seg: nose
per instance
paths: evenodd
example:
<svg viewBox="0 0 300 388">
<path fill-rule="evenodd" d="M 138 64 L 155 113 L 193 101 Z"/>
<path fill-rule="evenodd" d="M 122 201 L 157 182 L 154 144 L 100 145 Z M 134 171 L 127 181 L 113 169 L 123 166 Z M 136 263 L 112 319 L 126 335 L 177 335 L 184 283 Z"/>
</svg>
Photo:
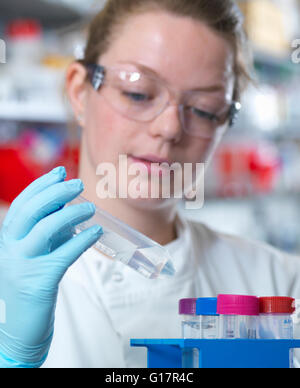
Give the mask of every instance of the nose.
<svg viewBox="0 0 300 388">
<path fill-rule="evenodd" d="M 181 140 L 183 132 L 183 127 L 180 112 L 178 105 L 168 105 L 164 111 L 151 123 L 149 131 L 151 135 L 155 137 L 159 136 L 163 138 L 167 141 L 178 143 Z"/>
</svg>

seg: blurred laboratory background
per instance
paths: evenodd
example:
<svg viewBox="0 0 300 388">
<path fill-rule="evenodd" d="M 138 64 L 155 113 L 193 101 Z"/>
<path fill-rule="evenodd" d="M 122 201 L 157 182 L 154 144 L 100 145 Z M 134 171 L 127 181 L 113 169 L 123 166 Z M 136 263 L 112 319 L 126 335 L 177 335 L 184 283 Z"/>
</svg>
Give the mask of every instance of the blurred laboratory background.
<svg viewBox="0 0 300 388">
<path fill-rule="evenodd" d="M 249 87 L 242 99 L 242 112 L 234 128 L 229 131 L 209 168 L 205 181 L 205 203 L 202 209 L 192 211 L 182 209 L 189 218 L 200 220 L 217 230 L 267 242 L 287 252 L 300 254 L 300 111 L 299 107 L 300 93 L 300 0 L 246 0 L 238 2 L 244 12 L 246 28 L 254 54 L 256 85 Z M 63 90 L 64 73 L 67 66 L 74 58 L 81 58 L 84 49 L 87 23 L 104 4 L 106 0 L 0 0 L 0 37 L 6 48 L 6 63 L 0 63 L 0 201 L 3 205 L 8 204 L 34 179 L 58 165 L 66 165 L 69 178 L 76 177 L 78 165 L 80 130 L 73 121 Z"/>
</svg>

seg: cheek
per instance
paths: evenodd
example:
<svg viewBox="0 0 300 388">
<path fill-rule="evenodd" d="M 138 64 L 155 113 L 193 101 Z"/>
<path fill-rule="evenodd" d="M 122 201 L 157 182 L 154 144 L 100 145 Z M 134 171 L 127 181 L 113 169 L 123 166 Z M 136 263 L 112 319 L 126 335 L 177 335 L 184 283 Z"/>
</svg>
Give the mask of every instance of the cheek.
<svg viewBox="0 0 300 388">
<path fill-rule="evenodd" d="M 89 152 L 94 164 L 96 165 L 102 162 L 106 163 L 107 162 L 116 163 L 120 154 L 126 153 L 127 135 L 126 126 L 122 117 L 108 106 L 98 95 L 89 99 L 86 117 L 85 134 Z"/>
<path fill-rule="evenodd" d="M 204 173 L 207 169 L 215 152 L 216 148 L 220 141 L 220 138 L 215 140 L 209 140 L 197 138 L 190 137 L 186 144 L 185 155 L 184 159 L 186 163 L 183 168 L 183 178 L 186 185 L 185 190 L 192 192 L 195 188 L 195 184 L 202 186 L 204 177 Z"/>
<path fill-rule="evenodd" d="M 181 159 L 186 163 L 203 163 L 207 162 L 211 155 L 216 145 L 215 140 L 210 140 L 199 138 L 189 136 L 185 136 L 183 143 L 181 144 L 181 148 L 183 155 Z"/>
</svg>

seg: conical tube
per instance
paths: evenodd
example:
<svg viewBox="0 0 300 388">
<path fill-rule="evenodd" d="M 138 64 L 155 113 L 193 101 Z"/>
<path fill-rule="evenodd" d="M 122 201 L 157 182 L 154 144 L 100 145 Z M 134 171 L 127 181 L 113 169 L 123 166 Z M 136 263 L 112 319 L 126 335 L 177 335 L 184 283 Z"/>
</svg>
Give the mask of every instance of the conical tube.
<svg viewBox="0 0 300 388">
<path fill-rule="evenodd" d="M 174 276 L 175 270 L 170 255 L 167 249 L 142 234 L 100 208 L 96 207 L 95 215 L 91 219 L 76 226 L 75 231 L 75 235 L 93 225 L 98 224 L 103 228 L 103 233 L 95 245 L 94 248 L 113 259 L 117 260 L 130 267 L 142 275 L 149 279 L 156 279 L 159 275 Z M 88 202 L 84 197 L 80 196 L 68 204 L 71 205 Z"/>
</svg>

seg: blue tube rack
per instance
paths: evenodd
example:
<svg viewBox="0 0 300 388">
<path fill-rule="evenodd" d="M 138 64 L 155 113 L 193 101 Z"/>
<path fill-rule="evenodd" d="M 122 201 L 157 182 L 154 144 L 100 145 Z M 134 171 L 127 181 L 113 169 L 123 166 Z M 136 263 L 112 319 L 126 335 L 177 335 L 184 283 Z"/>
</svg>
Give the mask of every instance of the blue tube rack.
<svg viewBox="0 0 300 388">
<path fill-rule="evenodd" d="M 300 348 L 300 340 L 265 340 L 255 339 L 251 340 L 243 339 L 216 340 L 178 339 L 131 339 L 131 346 L 136 347 L 146 347 L 148 351 L 147 356 L 147 360 L 148 368 L 181 368 L 186 367 L 185 357 L 189 357 L 194 348 L 199 350 L 199 368 L 290 368 L 290 350 Z"/>
</svg>

